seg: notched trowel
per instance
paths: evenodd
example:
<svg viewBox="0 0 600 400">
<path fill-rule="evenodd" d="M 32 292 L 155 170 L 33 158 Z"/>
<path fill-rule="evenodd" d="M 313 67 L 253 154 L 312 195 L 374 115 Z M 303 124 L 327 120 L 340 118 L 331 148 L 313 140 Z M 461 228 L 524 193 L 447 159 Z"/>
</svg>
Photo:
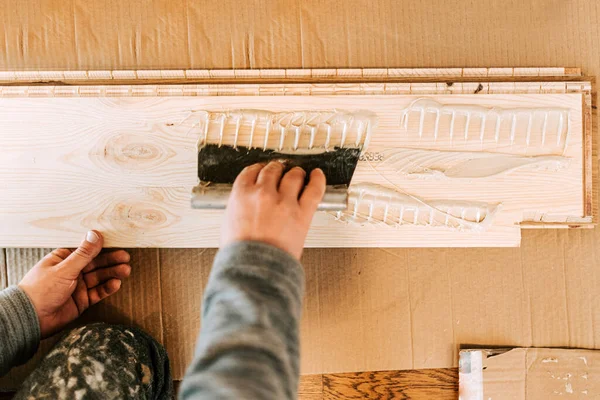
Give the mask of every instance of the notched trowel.
<svg viewBox="0 0 600 400">
<path fill-rule="evenodd" d="M 312 169 L 319 168 L 324 171 L 327 181 L 326 191 L 318 209 L 324 211 L 341 211 L 347 208 L 348 188 L 362 151 L 367 147 L 371 133 L 377 122 L 376 115 L 370 112 L 309 111 L 275 112 L 245 109 L 222 112 L 199 112 L 201 136 L 198 142 L 198 172 L 199 184 L 193 188 L 191 203 L 193 209 L 225 209 L 235 178 L 245 167 L 257 163 L 265 163 L 275 160 L 283 163 L 286 171 L 298 165 L 307 172 L 307 181 Z"/>
</svg>

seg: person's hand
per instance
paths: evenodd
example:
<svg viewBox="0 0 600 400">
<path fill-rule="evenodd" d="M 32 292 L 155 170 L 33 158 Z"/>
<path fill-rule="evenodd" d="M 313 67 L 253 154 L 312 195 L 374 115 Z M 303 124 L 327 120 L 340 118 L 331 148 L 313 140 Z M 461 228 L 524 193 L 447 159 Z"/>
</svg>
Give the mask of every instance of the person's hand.
<svg viewBox="0 0 600 400">
<path fill-rule="evenodd" d="M 324 173 L 319 169 L 312 170 L 308 185 L 304 185 L 306 173 L 303 169 L 296 167 L 287 172 L 282 178 L 284 167 L 280 162 L 271 162 L 267 165 L 257 164 L 245 168 L 235 180 L 227 206 L 225 220 L 221 233 L 221 246 L 235 242 L 247 240 L 264 242 L 277 247 L 300 259 L 310 224 L 325 191 L 326 179 Z"/>
<path fill-rule="evenodd" d="M 28 295 L 38 315 L 42 339 L 46 338 L 59 330 L 82 314 L 86 309 L 119 290 L 121 286 L 121 280 L 129 276 L 131 268 L 128 264 L 130 257 L 128 253 L 123 250 L 101 253 L 103 242 L 103 236 L 98 231 L 89 231 L 79 247 L 73 251 L 63 248 L 52 251 L 36 264 L 19 283 L 19 287 Z"/>
</svg>

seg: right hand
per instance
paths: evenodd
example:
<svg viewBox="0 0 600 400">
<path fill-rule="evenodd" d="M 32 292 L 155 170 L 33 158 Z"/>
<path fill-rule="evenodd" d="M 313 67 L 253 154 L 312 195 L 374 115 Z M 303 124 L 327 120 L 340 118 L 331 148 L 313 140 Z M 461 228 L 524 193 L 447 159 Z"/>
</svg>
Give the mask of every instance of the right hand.
<svg viewBox="0 0 600 400">
<path fill-rule="evenodd" d="M 299 260 L 304 246 L 304 242 L 314 215 L 325 191 L 326 179 L 321 169 L 312 170 L 308 185 L 304 185 L 306 173 L 302 168 L 295 167 L 283 175 L 284 167 L 280 162 L 273 161 L 267 165 L 257 164 L 247 167 L 236 178 L 227 207 L 225 221 L 221 234 L 221 247 L 237 241 L 260 241 L 280 248 Z"/>
</svg>

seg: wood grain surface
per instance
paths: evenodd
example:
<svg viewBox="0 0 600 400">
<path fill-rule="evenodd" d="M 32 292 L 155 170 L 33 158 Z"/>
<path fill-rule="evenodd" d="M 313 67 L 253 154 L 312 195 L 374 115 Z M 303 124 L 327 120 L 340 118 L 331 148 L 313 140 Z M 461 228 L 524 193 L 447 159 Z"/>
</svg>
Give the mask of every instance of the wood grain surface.
<svg viewBox="0 0 600 400">
<path fill-rule="evenodd" d="M 454 368 L 435 369 L 392 371 L 315 375 L 302 376 L 300 381 L 299 394 L 299 399 L 304 400 L 363 399 L 434 399 L 438 400 L 453 399 L 458 398 L 458 371 Z"/>
<path fill-rule="evenodd" d="M 194 111 L 250 108 L 276 111 L 329 109 L 358 110 L 367 109 L 377 113 L 379 121 L 368 151 L 375 154 L 399 147 L 452 149 L 453 145 L 447 135 L 436 139 L 415 134 L 415 126 L 403 134 L 398 133 L 402 110 L 421 95 L 345 95 L 282 96 L 226 96 L 123 98 L 0 98 L 0 143 L 2 147 L 0 170 L 3 186 L 0 201 L 0 246 L 72 246 L 78 243 L 83 232 L 91 227 L 105 231 L 107 246 L 132 247 L 216 247 L 222 212 L 191 210 L 189 204 L 190 188 L 196 183 L 196 143 L 200 134 L 195 124 Z M 326 214 L 317 214 L 307 241 L 308 247 L 423 246 L 517 246 L 520 239 L 518 223 L 525 219 L 546 219 L 562 221 L 583 216 L 582 93 L 534 94 L 437 95 L 429 97 L 441 104 L 455 105 L 476 104 L 484 107 L 563 108 L 569 110 L 569 139 L 563 153 L 569 160 L 569 166 L 558 171 L 524 168 L 507 175 L 478 179 L 427 180 L 411 178 L 371 161 L 360 162 L 351 183 L 370 182 L 390 187 L 427 199 L 503 204 L 491 228 L 484 233 L 410 226 L 392 227 L 347 225 Z M 510 136 L 510 125 L 502 125 L 499 135 Z M 345 87 L 351 94 L 352 85 Z M 516 135 L 526 135 L 523 129 Z"/>
</svg>

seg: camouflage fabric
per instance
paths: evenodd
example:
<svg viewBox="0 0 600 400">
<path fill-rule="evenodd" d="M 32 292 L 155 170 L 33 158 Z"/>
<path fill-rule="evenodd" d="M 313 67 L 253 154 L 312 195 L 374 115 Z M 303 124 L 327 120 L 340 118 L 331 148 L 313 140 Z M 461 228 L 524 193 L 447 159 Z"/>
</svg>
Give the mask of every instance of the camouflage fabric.
<svg viewBox="0 0 600 400">
<path fill-rule="evenodd" d="M 96 323 L 84 326 L 71 331 L 57 343 L 55 347 L 48 353 L 39 366 L 26 380 L 14 398 L 19 399 L 73 399 L 77 400 L 92 399 L 172 399 L 173 391 L 168 357 L 165 349 L 148 334 L 137 328 Z"/>
</svg>

